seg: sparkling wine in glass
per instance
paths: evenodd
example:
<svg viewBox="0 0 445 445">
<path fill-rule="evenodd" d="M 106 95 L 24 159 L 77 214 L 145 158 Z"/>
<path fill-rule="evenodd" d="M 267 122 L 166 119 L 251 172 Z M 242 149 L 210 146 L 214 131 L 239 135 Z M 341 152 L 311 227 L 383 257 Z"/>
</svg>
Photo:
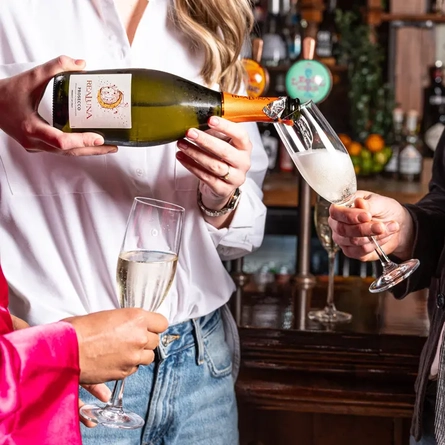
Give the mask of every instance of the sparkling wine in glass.
<svg viewBox="0 0 445 445">
<path fill-rule="evenodd" d="M 119 301 L 122 308 L 131 307 L 142 308 L 149 311 L 156 311 L 167 295 L 175 275 L 182 233 L 182 226 L 184 215 L 184 208 L 174 204 L 149 198 L 136 197 L 134 201 L 128 220 L 124 238 L 118 259 L 116 277 Z M 140 428 L 144 425 L 144 420 L 137 414 L 123 408 L 124 380 L 117 380 L 111 398 L 105 406 L 95 405 L 85 405 L 81 408 L 80 412 L 83 417 L 96 423 L 113 428 L 133 429 Z"/>
<path fill-rule="evenodd" d="M 339 250 L 339 246 L 334 241 L 332 237 L 332 231 L 328 223 L 330 202 L 326 200 L 317 194 L 317 198 L 314 211 L 314 217 L 317 234 L 322 245 L 328 254 L 328 266 L 329 270 L 328 275 L 328 288 L 326 304 L 324 309 L 311 311 L 308 314 L 309 319 L 325 323 L 330 323 L 347 322 L 351 320 L 352 316 L 351 314 L 337 310 L 334 301 L 334 288 L 335 266 L 335 261 L 336 255 Z"/>
<path fill-rule="evenodd" d="M 357 188 L 356 177 L 352 162 L 346 149 L 332 128 L 314 103 L 310 101 L 299 106 L 291 116 L 287 116 L 273 123 L 279 135 L 300 173 L 306 181 L 317 193 L 330 202 L 339 205 L 352 206 L 354 201 Z M 373 293 L 384 291 L 396 285 L 413 273 L 419 265 L 419 260 L 413 258 L 398 265 L 389 259 L 374 237 L 370 237 L 374 245 L 383 269 L 382 273 L 370 286 L 369 290 Z M 267 105 L 271 109 L 264 111 L 270 116 L 275 113 L 275 103 Z"/>
</svg>

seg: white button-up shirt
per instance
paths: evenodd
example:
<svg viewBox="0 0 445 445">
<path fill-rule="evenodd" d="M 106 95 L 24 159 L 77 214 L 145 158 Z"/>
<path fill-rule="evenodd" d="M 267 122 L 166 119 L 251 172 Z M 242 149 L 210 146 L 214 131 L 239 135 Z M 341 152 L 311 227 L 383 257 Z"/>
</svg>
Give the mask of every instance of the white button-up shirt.
<svg viewBox="0 0 445 445">
<path fill-rule="evenodd" d="M 220 260 L 238 257 L 251 251 L 261 244 L 266 210 L 262 202 L 261 184 L 267 167 L 267 157 L 262 147 L 256 124 L 244 124 L 248 130 L 253 143 L 252 166 L 242 190 L 241 200 L 230 227 L 218 230 L 205 222 L 196 202 L 198 180 L 175 160 L 176 144 L 144 148 L 120 147 L 118 154 L 74 158 L 42 153 L 29 153 L 0 130 L 0 252 L 3 269 L 9 283 L 12 312 L 34 324 L 50 322 L 68 316 L 117 307 L 115 272 L 118 255 L 132 201 L 135 196 L 148 196 L 180 204 L 186 209 L 183 239 L 175 281 L 160 311 L 173 323 L 204 315 L 226 303 L 235 286 Z M 172 0 L 150 0 L 131 46 L 112 0 L 0 0 L 0 78 L 11 76 L 63 54 L 87 60 L 87 69 L 130 67 L 151 68 L 170 72 L 200 83 L 201 56 L 192 54 L 186 39 L 174 30 L 167 9 L 173 7 Z M 51 119 L 49 94 L 44 97 L 40 110 L 44 118 Z"/>
</svg>

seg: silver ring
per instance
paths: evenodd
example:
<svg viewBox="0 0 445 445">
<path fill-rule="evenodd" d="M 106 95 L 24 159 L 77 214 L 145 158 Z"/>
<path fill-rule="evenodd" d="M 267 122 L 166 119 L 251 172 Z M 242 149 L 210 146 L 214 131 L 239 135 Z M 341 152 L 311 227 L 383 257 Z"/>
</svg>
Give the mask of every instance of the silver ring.
<svg viewBox="0 0 445 445">
<path fill-rule="evenodd" d="M 219 178 L 221 178 L 221 179 L 226 181 L 228 178 L 230 174 L 230 166 L 229 164 L 225 164 L 227 165 L 227 173 Z"/>
</svg>

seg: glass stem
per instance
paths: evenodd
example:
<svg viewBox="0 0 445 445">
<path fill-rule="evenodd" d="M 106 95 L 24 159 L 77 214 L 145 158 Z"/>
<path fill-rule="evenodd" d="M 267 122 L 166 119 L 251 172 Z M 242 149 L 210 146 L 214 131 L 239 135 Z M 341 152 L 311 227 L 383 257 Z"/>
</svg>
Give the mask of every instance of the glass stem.
<svg viewBox="0 0 445 445">
<path fill-rule="evenodd" d="M 125 379 L 120 379 L 122 380 L 116 380 L 115 383 L 111 398 L 107 404 L 107 408 L 116 408 L 122 410 L 123 404 L 123 395 L 125 384 Z"/>
<path fill-rule="evenodd" d="M 326 306 L 327 310 L 331 313 L 335 312 L 336 310 L 334 302 L 334 287 L 335 269 L 335 265 L 336 251 L 328 251 L 329 262 L 328 267 L 329 271 L 328 282 L 328 288 Z"/>
<path fill-rule="evenodd" d="M 382 266 L 385 270 L 389 268 L 393 265 L 393 263 L 388 257 L 383 250 L 374 236 L 370 236 L 369 238 L 373 241 L 375 248 Z"/>
</svg>

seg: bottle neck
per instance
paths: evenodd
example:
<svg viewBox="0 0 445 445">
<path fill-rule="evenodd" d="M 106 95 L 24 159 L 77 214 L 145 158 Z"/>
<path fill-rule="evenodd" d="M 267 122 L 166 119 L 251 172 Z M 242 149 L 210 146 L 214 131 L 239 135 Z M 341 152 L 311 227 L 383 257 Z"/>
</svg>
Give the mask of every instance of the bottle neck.
<svg viewBox="0 0 445 445">
<path fill-rule="evenodd" d="M 268 104 L 278 99 L 277 97 L 251 97 L 235 95 L 227 93 L 222 93 L 222 117 L 233 122 L 273 122 L 273 120 L 264 113 L 263 108 Z"/>
</svg>

